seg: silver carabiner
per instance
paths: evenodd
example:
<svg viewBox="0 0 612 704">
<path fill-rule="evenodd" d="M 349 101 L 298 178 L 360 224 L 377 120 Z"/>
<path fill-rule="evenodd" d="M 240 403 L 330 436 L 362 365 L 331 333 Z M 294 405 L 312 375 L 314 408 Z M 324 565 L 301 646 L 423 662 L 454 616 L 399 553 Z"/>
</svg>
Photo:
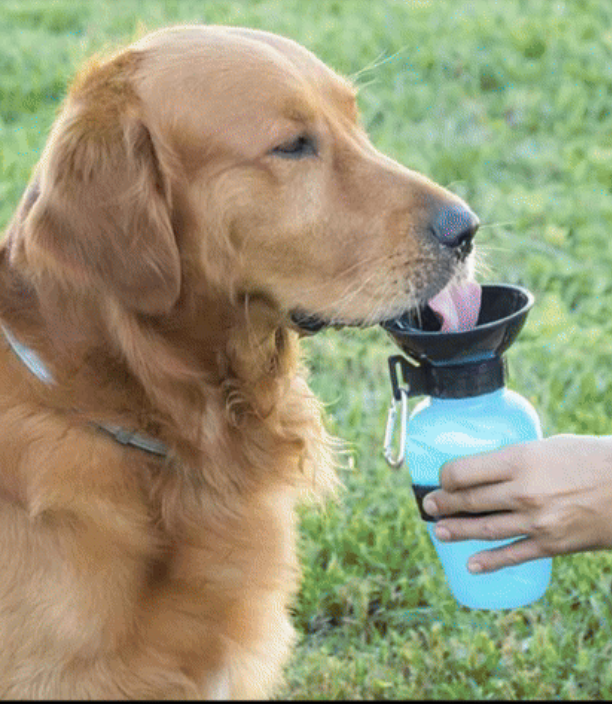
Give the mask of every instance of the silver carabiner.
<svg viewBox="0 0 612 704">
<path fill-rule="evenodd" d="M 400 397 L 399 402 L 394 396 L 388 412 L 384 441 L 383 455 L 385 459 L 390 466 L 394 468 L 399 468 L 403 463 L 405 456 L 407 431 L 408 411 L 408 390 L 399 386 Z M 397 457 L 392 455 L 392 445 L 395 425 L 397 420 L 397 405 L 401 403 L 400 430 L 400 439 Z"/>
</svg>

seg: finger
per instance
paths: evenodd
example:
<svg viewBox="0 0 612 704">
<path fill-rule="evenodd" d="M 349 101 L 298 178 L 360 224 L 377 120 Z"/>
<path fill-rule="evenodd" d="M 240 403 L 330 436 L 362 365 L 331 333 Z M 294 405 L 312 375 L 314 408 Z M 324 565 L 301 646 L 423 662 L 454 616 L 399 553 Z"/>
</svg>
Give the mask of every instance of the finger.
<svg viewBox="0 0 612 704">
<path fill-rule="evenodd" d="M 443 488 L 450 492 L 482 484 L 490 484 L 505 481 L 512 478 L 514 469 L 520 462 L 520 456 L 524 444 L 515 444 L 493 451 L 467 456 L 445 463 L 441 469 L 440 476 L 440 483 Z"/>
<path fill-rule="evenodd" d="M 479 513 L 497 511 L 507 511 L 513 509 L 515 503 L 510 492 L 510 483 L 478 486 L 473 488 L 460 490 L 453 492 L 438 489 L 427 494 L 423 502 L 423 509 L 432 516 L 449 516 L 453 514 L 464 512 L 469 513 Z"/>
<path fill-rule="evenodd" d="M 477 553 L 468 559 L 468 568 L 470 572 L 474 574 L 491 572 L 501 568 L 521 564 L 533 560 L 549 556 L 536 541 L 530 538 L 525 538 L 516 541 L 506 546 Z"/>
<path fill-rule="evenodd" d="M 499 540 L 523 536 L 528 533 L 529 527 L 526 517 L 515 513 L 505 512 L 483 517 L 467 518 L 457 518 L 443 519 L 437 522 L 434 529 L 434 533 L 439 540 L 446 542 L 454 542 L 468 539 L 489 540 Z"/>
</svg>

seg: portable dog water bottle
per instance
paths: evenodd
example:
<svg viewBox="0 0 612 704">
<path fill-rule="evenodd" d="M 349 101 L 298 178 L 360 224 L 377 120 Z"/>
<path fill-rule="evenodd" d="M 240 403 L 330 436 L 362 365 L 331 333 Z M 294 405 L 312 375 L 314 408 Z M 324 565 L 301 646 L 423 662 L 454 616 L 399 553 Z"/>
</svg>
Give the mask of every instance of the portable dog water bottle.
<svg viewBox="0 0 612 704">
<path fill-rule="evenodd" d="M 397 407 L 402 407 L 401 431 L 415 496 L 454 596 L 459 603 L 470 608 L 491 609 L 515 608 L 531 603 L 543 595 L 550 581 L 552 560 L 547 558 L 505 568 L 492 573 L 472 575 L 467 570 L 467 559 L 476 552 L 506 544 L 511 541 L 483 541 L 469 540 L 453 543 L 439 542 L 433 532 L 433 519 L 423 511 L 422 502 L 425 495 L 439 487 L 439 473 L 442 465 L 453 458 L 497 449 L 505 445 L 537 439 L 542 436 L 538 416 L 529 401 L 505 387 L 506 365 L 503 353 L 512 345 L 523 325 L 534 300 L 530 292 L 521 287 L 506 285 L 484 285 L 482 289 L 482 301 L 476 328 L 461 332 L 439 332 L 440 324 L 435 315 L 428 309 L 383 323 L 384 328 L 411 361 L 400 355 L 388 358 L 394 395 L 385 442 L 385 456 L 392 466 L 400 466 L 404 457 L 403 446 L 398 457 L 390 457 L 391 435 Z M 407 399 L 414 396 L 426 396 L 416 407 L 408 420 Z M 405 386 L 400 385 L 399 369 Z"/>
</svg>

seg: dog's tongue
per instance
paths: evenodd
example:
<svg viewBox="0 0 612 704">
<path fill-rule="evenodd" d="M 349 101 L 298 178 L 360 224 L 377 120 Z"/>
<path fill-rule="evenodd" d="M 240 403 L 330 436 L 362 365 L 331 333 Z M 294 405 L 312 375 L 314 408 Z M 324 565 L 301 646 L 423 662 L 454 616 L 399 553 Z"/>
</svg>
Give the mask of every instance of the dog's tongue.
<svg viewBox="0 0 612 704">
<path fill-rule="evenodd" d="M 470 330 L 476 326 L 481 304 L 481 287 L 476 281 L 465 281 L 457 284 L 450 284 L 428 302 L 429 307 L 440 317 L 442 325 L 441 332 L 461 332 Z"/>
</svg>

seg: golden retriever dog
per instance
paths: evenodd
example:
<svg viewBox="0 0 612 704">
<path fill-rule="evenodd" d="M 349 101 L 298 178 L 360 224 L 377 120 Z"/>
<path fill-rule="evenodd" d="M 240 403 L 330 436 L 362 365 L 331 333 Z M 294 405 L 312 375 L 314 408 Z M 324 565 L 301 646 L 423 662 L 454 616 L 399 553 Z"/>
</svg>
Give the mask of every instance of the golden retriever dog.
<svg viewBox="0 0 612 704">
<path fill-rule="evenodd" d="M 186 25 L 152 33 L 109 58 L 90 62 L 75 79 L 0 249 L 0 693 L 3 698 L 252 698 L 272 694 L 294 638 L 287 611 L 298 586 L 295 504 L 303 496 L 322 494 L 334 485 L 333 446 L 322 425 L 321 410 L 304 379 L 297 352 L 300 335 L 326 325 L 371 325 L 419 304 L 438 293 L 467 263 L 478 220 L 458 197 L 375 150 L 359 123 L 354 88 L 296 42 L 258 30 Z"/>
</svg>

